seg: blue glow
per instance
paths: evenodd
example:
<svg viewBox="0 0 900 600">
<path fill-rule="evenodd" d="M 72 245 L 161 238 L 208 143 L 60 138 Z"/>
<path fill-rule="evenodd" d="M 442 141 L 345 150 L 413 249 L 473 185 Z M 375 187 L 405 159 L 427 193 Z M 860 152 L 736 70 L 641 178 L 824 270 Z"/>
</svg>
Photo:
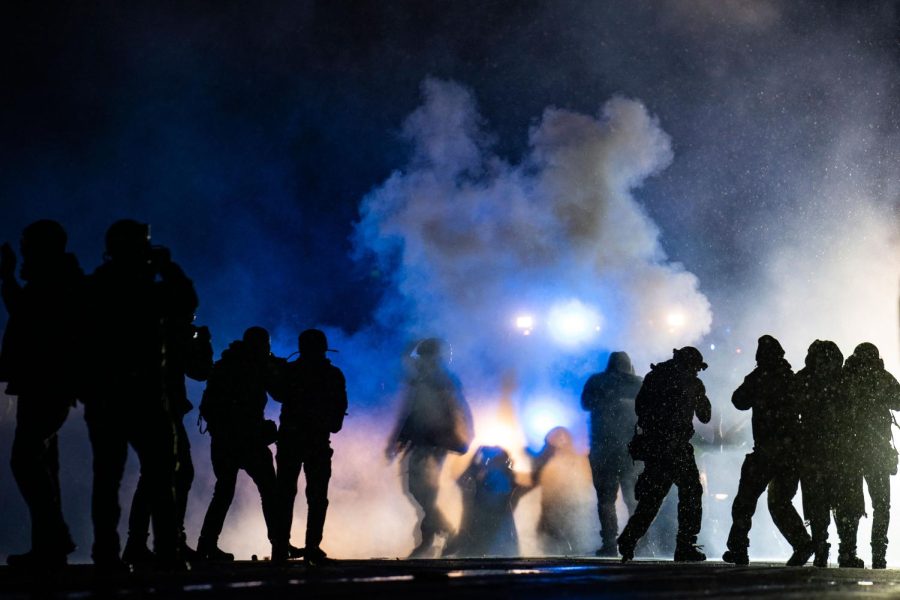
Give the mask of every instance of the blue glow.
<svg viewBox="0 0 900 600">
<path fill-rule="evenodd" d="M 571 408 L 557 398 L 544 398 L 526 401 L 522 410 L 522 422 L 529 445 L 539 445 L 543 443 L 544 438 L 549 431 L 556 427 L 564 427 L 571 429 L 575 421 L 575 416 Z"/>
<path fill-rule="evenodd" d="M 573 299 L 555 304 L 549 311 L 547 322 L 550 336 L 562 347 L 572 349 L 580 348 L 597 339 L 602 329 L 602 318 L 598 310 L 581 302 L 580 300 Z"/>
</svg>

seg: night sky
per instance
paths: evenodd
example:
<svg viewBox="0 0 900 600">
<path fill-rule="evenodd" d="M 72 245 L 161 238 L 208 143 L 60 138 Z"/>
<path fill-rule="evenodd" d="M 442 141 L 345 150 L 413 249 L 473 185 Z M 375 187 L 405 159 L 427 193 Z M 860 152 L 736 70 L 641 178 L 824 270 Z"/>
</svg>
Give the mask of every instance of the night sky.
<svg viewBox="0 0 900 600">
<path fill-rule="evenodd" d="M 103 232 L 115 219 L 131 217 L 151 223 L 154 242 L 169 248 L 195 283 L 201 302 L 196 323 L 211 326 L 217 353 L 247 327 L 258 323 L 274 331 L 276 351 L 292 352 L 296 332 L 316 324 L 348 336 L 367 331 L 395 284 L 388 269 L 359 244 L 360 202 L 396 172 L 407 172 L 414 163 L 403 121 L 422 104 L 426 79 L 455 82 L 470 92 L 490 135 L 492 152 L 515 164 L 527 155 L 529 133 L 549 106 L 594 116 L 611 97 L 638 100 L 671 139 L 671 164 L 644 178 L 630 191 L 657 229 L 667 264 L 679 263 L 699 280 L 699 290 L 710 300 L 712 325 L 706 336 L 692 341 L 753 349 L 759 324 L 771 316 L 777 335 L 793 332 L 794 299 L 816 296 L 823 307 L 845 306 L 852 329 L 866 314 L 884 314 L 882 303 L 893 307 L 892 321 L 867 322 L 858 332 L 893 331 L 892 348 L 882 349 L 897 358 L 898 210 L 900 210 L 900 2 L 700 0 L 136 3 L 75 3 L 52 9 L 29 2 L 2 8 L 0 239 L 15 243 L 27 223 L 46 217 L 59 220 L 69 232 L 71 247 L 88 273 L 101 263 Z M 831 286 L 854 288 L 839 278 L 877 260 L 884 269 L 865 277 L 871 294 L 852 307 Z M 813 317 L 785 344 L 794 363 L 829 314 L 819 303 L 805 312 Z M 8 469 L 0 476 L 5 513 L 25 517 Z M 0 554 L 21 548 L 16 536 L 4 536 Z M 13 401 L 8 400 L 2 431 L 11 433 Z M 357 397 L 357 403 L 377 407 L 381 397 Z M 87 479 L 64 492 L 84 493 Z M 884 228 L 870 235 L 865 224 L 876 222 Z M 879 313 L 864 303 L 879 296 Z"/>
</svg>

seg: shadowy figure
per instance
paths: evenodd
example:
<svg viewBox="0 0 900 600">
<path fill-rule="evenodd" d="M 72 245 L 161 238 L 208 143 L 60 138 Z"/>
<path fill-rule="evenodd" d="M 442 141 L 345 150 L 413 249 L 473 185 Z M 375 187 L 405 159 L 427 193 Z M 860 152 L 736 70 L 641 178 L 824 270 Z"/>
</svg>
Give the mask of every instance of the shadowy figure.
<svg viewBox="0 0 900 600">
<path fill-rule="evenodd" d="M 828 531 L 833 509 L 840 541 L 838 561 L 841 567 L 862 567 L 864 562 L 856 556 L 856 539 L 859 519 L 864 512 L 861 469 L 853 437 L 855 415 L 847 399 L 842 373 L 843 356 L 835 342 L 816 340 L 809 347 L 804 367 L 796 374 L 794 388 L 801 416 L 801 440 L 805 462 L 801 473 L 804 513 L 810 524 L 813 543 L 815 547 L 814 566 L 827 567 L 829 554 Z"/>
<path fill-rule="evenodd" d="M 696 539 L 701 527 L 702 505 L 702 486 L 691 443 L 694 415 L 704 424 L 711 420 L 711 405 L 702 382 L 696 375 L 708 367 L 697 348 L 689 346 L 673 351 L 673 359 L 652 366 L 636 398 L 635 405 L 638 420 L 635 435 L 629 445 L 629 452 L 634 459 L 645 461 L 645 468 L 634 487 L 638 505 L 618 540 L 618 548 L 624 562 L 633 558 L 636 543 L 645 534 L 673 483 L 679 488 L 678 527 L 674 560 L 680 562 L 704 561 L 707 557 L 696 547 Z"/>
<path fill-rule="evenodd" d="M 545 555 L 583 555 L 588 549 L 588 533 L 583 524 L 591 518 L 594 502 L 591 480 L 591 467 L 587 457 L 576 451 L 571 434 L 565 427 L 555 427 L 545 436 L 544 447 L 532 458 L 532 480 L 541 492 L 540 514 L 537 526 L 537 530 L 542 551 Z"/>
<path fill-rule="evenodd" d="M 733 394 L 732 403 L 739 410 L 753 410 L 752 421 L 754 440 L 754 450 L 746 456 L 742 466 L 738 491 L 732 506 L 732 524 L 727 543 L 728 549 L 723 556 L 723 561 L 740 565 L 748 564 L 749 532 L 758 499 L 768 487 L 768 507 L 774 523 L 793 548 L 793 554 L 787 562 L 787 566 L 803 566 L 815 551 L 810 537 L 791 501 L 799 486 L 800 449 L 799 442 L 799 410 L 792 395 L 794 375 L 790 365 L 784 358 L 784 350 L 773 336 L 765 335 L 759 338 L 756 359 L 757 365 Z"/>
<path fill-rule="evenodd" d="M 855 430 L 856 448 L 872 504 L 873 513 L 871 538 L 872 558 L 872 569 L 886 569 L 887 534 L 890 518 L 890 476 L 898 473 L 898 454 L 892 443 L 891 426 L 893 421 L 892 410 L 900 410 L 900 383 L 885 369 L 877 347 L 870 343 L 863 343 L 857 346 L 844 365 L 844 379 L 847 397 L 856 414 Z"/>
<path fill-rule="evenodd" d="M 433 337 L 414 343 L 405 354 L 407 378 L 403 405 L 394 431 L 390 437 L 386 452 L 387 459 L 392 460 L 400 451 L 405 455 L 407 492 L 421 508 L 424 514 L 419 525 L 420 540 L 409 558 L 431 557 L 436 534 L 452 535 L 452 528 L 437 506 L 440 473 L 448 452 L 465 453 L 473 437 L 471 413 L 463 395 L 460 383 L 447 369 L 443 362 L 441 341 Z"/>
<path fill-rule="evenodd" d="M 297 491 L 297 481 L 302 468 L 306 474 L 306 496 L 308 509 L 303 557 L 307 564 L 316 565 L 326 561 L 326 554 L 320 549 L 328 504 L 327 496 L 333 451 L 330 445 L 330 434 L 340 432 L 348 405 L 344 374 L 326 358 L 328 343 L 324 333 L 316 329 L 307 329 L 298 338 L 299 358 L 280 367 L 270 387 L 270 392 L 274 400 L 282 403 L 276 455 L 277 473 L 276 500 L 278 522 L 272 557 L 272 561 L 286 561 L 290 554 L 290 539 L 294 503 Z"/>
<path fill-rule="evenodd" d="M 167 318 L 164 327 L 165 360 L 164 385 L 167 401 L 174 419 L 176 451 L 175 486 L 176 520 L 182 557 L 191 560 L 195 559 L 195 552 L 187 546 L 184 525 L 188 496 L 194 477 L 194 472 L 189 440 L 183 419 L 194 408 L 186 393 L 185 375 L 197 381 L 205 381 L 212 367 L 213 355 L 210 332 L 207 327 L 196 327 L 192 324 L 198 304 L 192 285 L 178 265 L 171 260 L 167 249 L 158 246 L 155 250 L 160 278 L 176 288 L 183 290 L 184 299 Z M 150 489 L 146 478 L 140 477 L 133 496 L 129 517 L 128 539 L 121 557 L 126 563 L 137 565 L 152 562 L 154 557 L 147 544 L 150 526 Z"/>
<path fill-rule="evenodd" d="M 616 512 L 616 498 L 620 487 L 630 516 L 634 511 L 637 503 L 634 496 L 634 488 L 640 469 L 629 455 L 627 447 L 637 421 L 634 402 L 642 383 L 641 377 L 635 375 L 631 360 L 627 352 L 611 352 L 605 371 L 591 376 L 586 382 L 581 397 L 582 408 L 590 413 L 590 449 L 589 456 L 594 486 L 596 491 L 601 531 L 602 547 L 596 551 L 596 556 L 617 557 L 618 519 Z"/>
<path fill-rule="evenodd" d="M 270 353 L 270 340 L 268 332 L 260 327 L 251 327 L 244 332 L 242 340 L 232 342 L 215 364 L 204 393 L 200 408 L 201 416 L 206 420 L 211 438 L 211 460 L 216 480 L 214 492 L 204 519 L 197 547 L 199 559 L 233 561 L 234 556 L 219 549 L 217 544 L 227 512 L 233 500 L 238 472 L 243 468 L 255 483 L 259 492 L 270 542 L 274 544 L 277 537 L 275 493 L 276 489 L 276 474 L 269 445 L 276 441 L 277 427 L 273 421 L 265 419 L 264 411 L 267 401 L 267 390 L 277 359 Z"/>
<path fill-rule="evenodd" d="M 466 470 L 457 481 L 462 493 L 463 512 L 459 531 L 444 549 L 443 556 L 456 555 L 466 557 L 508 556 L 519 556 L 518 538 L 513 513 L 520 499 L 531 487 L 518 484 L 512 468 L 512 461 L 508 453 L 500 447 L 479 447 Z"/>
<path fill-rule="evenodd" d="M 178 521 L 174 489 L 176 462 L 175 422 L 181 419 L 179 407 L 171 405 L 167 396 L 166 356 L 168 327 L 192 313 L 198 302 L 191 282 L 169 259 L 168 250 L 150 245 L 149 226 L 132 220 L 120 220 L 107 230 L 105 262 L 88 278 L 89 361 L 85 364 L 85 417 L 93 450 L 94 473 L 92 507 L 94 529 L 93 560 L 99 569 L 111 571 L 128 570 L 120 558 L 120 543 L 117 529 L 120 516 L 118 493 L 130 443 L 138 456 L 141 476 L 145 481 L 153 524 L 156 566 L 166 569 L 184 569 L 185 565 L 179 551 Z"/>
<path fill-rule="evenodd" d="M 59 354 L 77 346 L 83 284 L 83 274 L 74 255 L 66 252 L 67 235 L 61 225 L 54 221 L 42 220 L 31 224 L 23 231 L 20 246 L 23 261 L 20 273 L 25 285 L 20 285 L 15 276 L 16 256 L 9 244 L 4 244 L 0 253 L 0 277 L 3 298 L 9 317 L 0 357 L 0 380 L 9 382 L 5 393 L 18 396 L 15 433 L 11 456 L 13 474 L 30 512 L 32 547 L 29 552 L 7 556 L 9 566 L 40 569 L 54 569 L 66 565 L 67 557 L 75 548 L 62 514 L 59 478 L 58 433 L 76 399 L 77 368 L 72 360 L 59 360 Z"/>
</svg>

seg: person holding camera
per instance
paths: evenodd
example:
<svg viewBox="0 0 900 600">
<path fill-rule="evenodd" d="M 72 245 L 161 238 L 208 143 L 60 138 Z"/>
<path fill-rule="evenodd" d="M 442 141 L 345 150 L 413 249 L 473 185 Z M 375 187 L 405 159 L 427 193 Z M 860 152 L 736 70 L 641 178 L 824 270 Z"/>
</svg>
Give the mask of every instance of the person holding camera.
<svg viewBox="0 0 900 600">
<path fill-rule="evenodd" d="M 93 482 L 92 515 L 94 527 L 93 561 L 103 571 L 126 571 L 128 567 L 120 557 L 120 542 L 117 529 L 121 511 L 118 495 L 129 446 L 133 447 L 140 461 L 141 475 L 146 481 L 150 511 L 153 523 L 156 565 L 161 568 L 179 570 L 186 568 L 180 549 L 175 491 L 176 457 L 176 423 L 181 417 L 168 392 L 167 356 L 168 329 L 197 307 L 197 299 L 192 283 L 169 257 L 168 249 L 151 246 L 149 225 L 126 219 L 118 221 L 107 229 L 105 261 L 87 280 L 86 351 L 81 355 L 85 377 L 82 398 L 85 404 L 85 417 L 93 450 Z"/>
<path fill-rule="evenodd" d="M 255 326 L 247 329 L 242 338 L 231 343 L 214 366 L 201 401 L 200 414 L 207 424 L 211 439 L 211 460 L 216 480 L 214 491 L 204 519 L 197 547 L 198 559 L 233 561 L 233 554 L 222 551 L 217 544 L 227 512 L 233 500 L 238 472 L 242 469 L 251 477 L 259 492 L 270 542 L 275 543 L 275 504 L 276 476 L 270 444 L 274 443 L 276 436 L 276 424 L 265 418 L 264 410 L 268 399 L 267 392 L 274 364 L 281 360 L 271 355 L 269 334 L 264 328 Z"/>
<path fill-rule="evenodd" d="M 187 395 L 185 376 L 200 382 L 206 380 L 213 366 L 213 352 L 209 327 L 192 325 L 198 304 L 194 295 L 194 302 L 185 301 L 179 304 L 178 310 L 168 315 L 164 328 L 165 360 L 165 387 L 166 400 L 174 419 L 176 450 L 175 486 L 176 516 L 180 550 L 184 559 L 193 560 L 196 554 L 187 546 L 184 525 L 188 496 L 194 477 L 194 470 L 189 441 L 183 418 L 194 408 Z M 150 526 L 150 491 L 147 479 L 141 476 L 134 492 L 128 522 L 128 538 L 122 554 L 123 561 L 132 565 L 151 564 L 155 558 L 147 544 Z M 191 285 L 177 263 L 173 262 L 167 248 L 157 246 L 153 248 L 152 262 L 161 280 L 186 290 Z"/>
</svg>

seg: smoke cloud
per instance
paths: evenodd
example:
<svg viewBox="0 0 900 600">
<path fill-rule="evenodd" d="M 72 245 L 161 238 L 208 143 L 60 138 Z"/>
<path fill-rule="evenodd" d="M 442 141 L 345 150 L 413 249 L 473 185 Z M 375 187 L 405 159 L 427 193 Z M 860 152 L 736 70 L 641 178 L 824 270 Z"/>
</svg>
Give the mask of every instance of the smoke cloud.
<svg viewBox="0 0 900 600">
<path fill-rule="evenodd" d="M 642 363 L 665 356 L 673 347 L 692 342 L 710 330 L 711 310 L 696 277 L 679 265 L 667 261 L 659 242 L 659 232 L 632 193 L 647 179 L 665 168 L 672 160 L 670 138 L 640 102 L 619 97 L 609 100 L 595 117 L 553 107 L 546 109 L 528 133 L 528 150 L 514 163 L 492 152 L 492 138 L 478 112 L 473 93 L 456 83 L 428 78 L 421 87 L 425 103 L 404 122 L 403 133 L 414 148 L 409 164 L 364 198 L 358 236 L 360 250 L 373 252 L 394 286 L 379 314 L 384 321 L 396 318 L 398 304 L 403 306 L 403 324 L 411 334 L 431 333 L 447 337 L 454 349 L 454 359 L 464 373 L 484 375 L 518 368 L 554 384 L 559 352 L 584 356 L 587 349 L 627 348 Z M 528 340 L 514 327 L 519 314 L 533 318 Z"/>
</svg>

